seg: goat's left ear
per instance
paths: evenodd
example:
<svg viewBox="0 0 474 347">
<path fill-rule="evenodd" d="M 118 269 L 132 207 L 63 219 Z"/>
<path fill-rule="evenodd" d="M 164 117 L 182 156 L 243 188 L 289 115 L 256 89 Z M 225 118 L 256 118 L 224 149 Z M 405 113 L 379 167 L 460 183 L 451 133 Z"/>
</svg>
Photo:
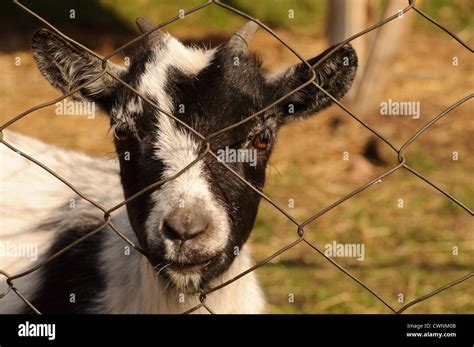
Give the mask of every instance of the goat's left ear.
<svg viewBox="0 0 474 347">
<path fill-rule="evenodd" d="M 343 46 L 334 52 L 317 66 L 315 70 L 317 83 L 337 100 L 341 99 L 347 92 L 350 88 L 355 77 L 357 66 L 357 56 L 351 45 L 348 44 Z M 283 123 L 289 120 L 308 117 L 324 109 L 333 104 L 333 100 L 312 84 L 310 84 L 289 97 L 279 105 L 282 116 L 281 122 Z M 269 76 L 267 80 L 271 89 L 278 98 L 290 92 L 310 79 L 312 75 L 310 69 L 306 64 L 300 63 L 290 68 L 283 72 L 273 76 Z M 312 65 L 319 61 L 332 47 L 319 55 L 309 60 L 308 63 Z"/>
<path fill-rule="evenodd" d="M 102 72 L 102 64 L 101 60 L 79 48 L 74 46 L 56 34 L 46 29 L 41 29 L 36 32 L 32 39 L 32 50 L 34 59 L 38 67 L 41 72 L 51 85 L 60 90 L 65 94 L 76 89 L 86 82 L 92 82 L 75 93 L 72 97 L 76 99 L 85 99 L 97 102 L 103 108 L 107 104 L 107 100 L 111 95 L 117 83 L 111 76 L 105 74 L 98 79 L 96 79 Z M 108 61 L 108 71 L 115 74 L 119 74 L 124 69 Z"/>
</svg>

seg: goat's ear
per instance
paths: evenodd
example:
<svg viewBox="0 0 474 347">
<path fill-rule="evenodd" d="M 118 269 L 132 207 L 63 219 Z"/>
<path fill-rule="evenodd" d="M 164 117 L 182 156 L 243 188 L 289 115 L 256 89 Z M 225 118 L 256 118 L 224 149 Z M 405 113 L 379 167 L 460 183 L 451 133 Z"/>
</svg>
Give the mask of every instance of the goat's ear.
<svg viewBox="0 0 474 347">
<path fill-rule="evenodd" d="M 343 46 L 334 52 L 317 66 L 315 70 L 316 76 L 316 82 L 325 90 L 337 100 L 341 99 L 347 92 L 350 88 L 354 79 L 357 68 L 357 56 L 351 45 L 348 44 Z M 289 97 L 279 107 L 281 108 L 282 122 L 300 118 L 305 118 L 324 109 L 332 104 L 333 100 L 326 95 L 312 83 Z M 271 90 L 275 91 L 276 96 L 281 97 L 295 89 L 310 79 L 312 75 L 309 67 L 305 63 L 300 63 L 279 74 L 273 76 L 269 76 L 268 80 Z M 312 65 L 319 61 L 332 47 L 321 54 L 309 60 L 308 63 Z"/>
<path fill-rule="evenodd" d="M 106 74 L 94 81 L 100 74 L 103 70 L 101 60 L 80 48 L 74 46 L 56 34 L 46 29 L 40 29 L 34 35 L 32 39 L 32 50 L 34 59 L 40 71 L 51 84 L 51 85 L 65 93 L 69 92 L 76 89 L 85 83 L 92 81 L 93 82 L 81 88 L 79 92 L 75 93 L 72 97 L 76 99 L 85 99 L 97 102 L 104 108 L 106 101 L 112 94 L 113 90 L 117 83 L 113 78 Z M 122 68 L 113 64 L 108 62 L 108 71 L 115 74 L 120 74 Z"/>
</svg>

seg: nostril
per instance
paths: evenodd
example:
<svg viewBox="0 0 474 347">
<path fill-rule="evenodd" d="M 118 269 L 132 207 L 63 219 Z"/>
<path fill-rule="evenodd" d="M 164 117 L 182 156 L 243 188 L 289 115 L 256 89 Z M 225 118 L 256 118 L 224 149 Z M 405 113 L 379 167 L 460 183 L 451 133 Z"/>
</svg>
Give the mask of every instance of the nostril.
<svg viewBox="0 0 474 347">
<path fill-rule="evenodd" d="M 162 228 L 162 231 L 168 238 L 173 239 L 179 239 L 181 238 L 178 232 L 172 227 L 171 227 L 167 221 L 164 221 Z"/>
<path fill-rule="evenodd" d="M 163 224 L 162 231 L 168 238 L 182 240 L 182 241 L 189 240 L 197 236 L 206 230 L 208 226 L 208 223 L 182 223 L 179 221 L 175 221 L 172 219 L 170 220 L 165 220 Z"/>
</svg>

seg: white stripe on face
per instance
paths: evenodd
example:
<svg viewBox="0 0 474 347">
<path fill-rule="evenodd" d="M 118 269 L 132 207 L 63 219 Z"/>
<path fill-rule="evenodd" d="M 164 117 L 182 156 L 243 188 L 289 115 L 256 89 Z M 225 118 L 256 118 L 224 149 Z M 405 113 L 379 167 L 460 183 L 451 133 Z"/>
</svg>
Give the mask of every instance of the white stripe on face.
<svg viewBox="0 0 474 347">
<path fill-rule="evenodd" d="M 175 209 L 191 207 L 196 204 L 203 206 L 208 213 L 212 230 L 206 240 L 196 241 L 193 246 L 189 245 L 189 252 L 195 251 L 201 254 L 212 254 L 224 248 L 230 231 L 229 221 L 225 209 L 212 193 L 204 173 L 202 162 L 198 162 L 177 178 L 165 184 L 157 191 L 152 194 L 152 200 L 154 204 L 151 210 L 149 219 L 146 223 L 147 236 L 150 242 L 157 238 L 157 227 L 160 227 L 164 218 Z M 160 108 L 167 113 L 172 113 L 172 101 L 165 91 L 165 87 L 168 80 L 168 72 L 170 67 L 177 69 L 187 75 L 193 76 L 210 64 L 214 56 L 215 50 L 204 50 L 186 47 L 168 34 L 158 47 L 152 60 L 146 65 L 144 74 L 139 85 L 139 92 L 151 95 L 155 97 Z M 161 112 L 157 112 L 157 124 L 155 137 L 154 154 L 155 158 L 163 163 L 164 167 L 162 178 L 170 178 L 182 170 L 198 156 L 199 146 L 193 139 L 189 133 L 177 128 L 174 121 Z M 164 240 L 168 258 L 178 257 L 170 240 Z"/>
</svg>

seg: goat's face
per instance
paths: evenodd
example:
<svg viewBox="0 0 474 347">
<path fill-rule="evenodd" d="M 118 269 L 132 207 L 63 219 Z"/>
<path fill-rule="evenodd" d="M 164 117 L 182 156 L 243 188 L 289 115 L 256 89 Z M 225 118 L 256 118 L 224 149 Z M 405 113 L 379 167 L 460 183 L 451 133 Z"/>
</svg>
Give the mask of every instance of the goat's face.
<svg viewBox="0 0 474 347">
<path fill-rule="evenodd" d="M 333 101 L 311 84 L 261 115 L 209 139 L 210 148 L 217 156 L 207 155 L 182 172 L 190 164 L 205 150 L 205 143 L 184 124 L 206 137 L 255 113 L 310 79 L 311 75 L 306 64 L 299 64 L 278 75 L 269 75 L 262 70 L 259 61 L 247 50 L 257 25 L 248 23 L 239 30 L 226 45 L 209 50 L 185 46 L 168 34 L 156 31 L 147 37 L 146 43 L 135 49 L 129 67 L 125 68 L 109 64 L 107 68 L 156 105 L 159 109 L 139 97 L 130 89 L 106 74 L 80 90 L 74 97 L 95 102 L 110 115 L 112 128 L 116 135 L 116 148 L 120 160 L 122 184 L 127 198 L 160 180 L 166 181 L 143 192 L 127 203 L 128 215 L 139 242 L 149 256 L 152 263 L 163 276 L 180 289 L 193 291 L 207 284 L 228 268 L 246 241 L 253 226 L 260 197 L 234 174 L 239 175 L 256 188 L 261 189 L 264 183 L 266 166 L 279 128 L 289 120 L 309 116 L 330 105 Z M 39 30 L 33 38 L 33 53 L 40 70 L 53 85 L 64 92 L 68 92 L 95 78 L 102 69 L 99 60 L 75 48 L 47 30 Z M 352 47 L 348 45 L 341 48 L 320 64 L 316 71 L 317 82 L 338 100 L 348 91 L 355 74 L 357 59 Z M 150 29 L 152 25 L 144 20 L 138 20 L 141 31 Z M 313 65 L 320 57 L 315 57 L 308 62 Z M 183 122 L 178 122 L 167 115 L 172 115 Z"/>
</svg>

